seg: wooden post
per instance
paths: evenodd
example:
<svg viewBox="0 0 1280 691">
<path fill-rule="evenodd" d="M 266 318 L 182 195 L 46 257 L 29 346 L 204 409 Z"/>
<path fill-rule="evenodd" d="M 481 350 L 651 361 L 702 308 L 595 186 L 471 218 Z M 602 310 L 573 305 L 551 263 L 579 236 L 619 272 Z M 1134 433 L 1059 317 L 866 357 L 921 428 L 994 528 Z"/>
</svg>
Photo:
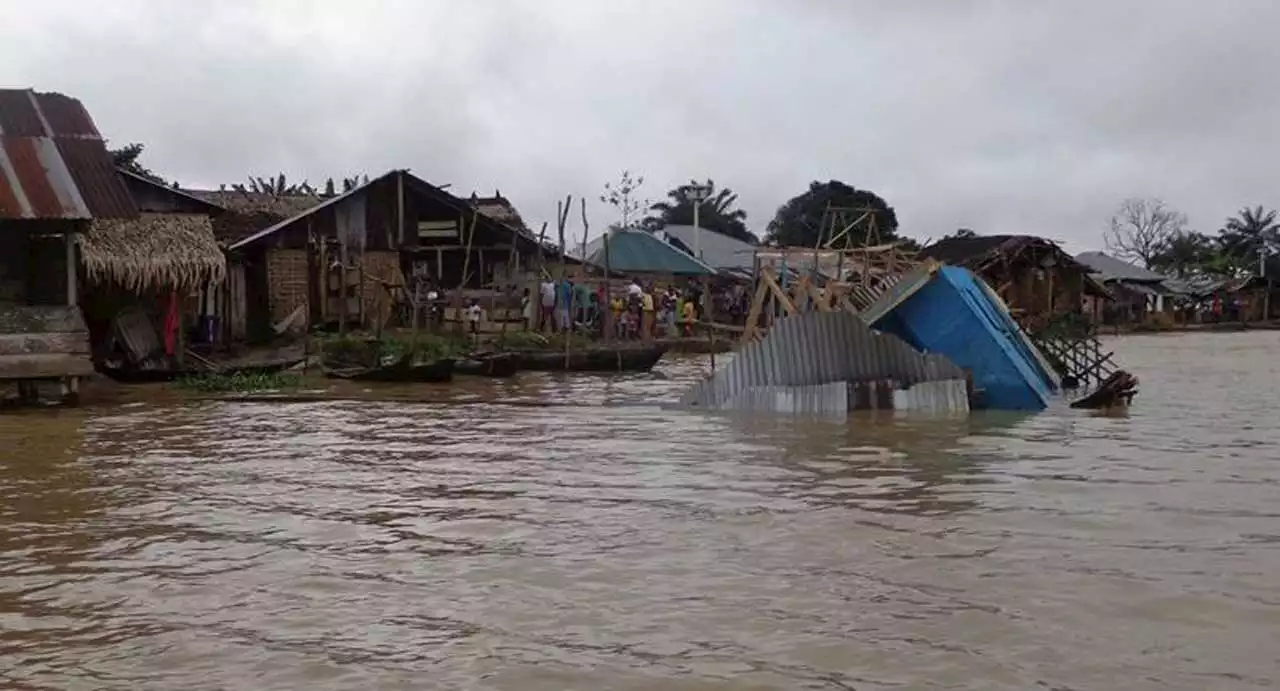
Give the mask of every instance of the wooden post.
<svg viewBox="0 0 1280 691">
<path fill-rule="evenodd" d="M 605 305 L 603 305 L 605 316 L 603 320 L 605 331 L 605 340 L 610 342 L 614 338 L 617 326 L 614 322 L 614 317 L 612 309 L 612 298 L 610 246 L 610 232 L 607 228 L 603 238 L 604 265 Z"/>
<path fill-rule="evenodd" d="M 567 222 L 567 217 L 571 209 L 571 195 L 567 195 L 564 203 L 558 203 L 557 213 L 558 223 L 559 258 L 560 264 L 558 275 L 557 291 L 561 288 L 566 281 L 566 249 L 565 230 Z M 565 368 L 568 369 L 570 358 L 570 348 L 573 320 L 573 299 L 575 291 L 569 290 L 569 303 L 565 307 L 567 311 L 568 327 L 565 331 Z M 558 306 L 555 312 L 559 312 Z"/>
<path fill-rule="evenodd" d="M 75 307 L 78 303 L 76 237 L 74 233 L 69 232 L 64 234 L 65 267 L 67 296 L 66 303 L 69 307 Z M 62 403 L 72 405 L 78 402 L 78 376 L 65 377 L 61 385 L 61 395 Z M 30 389 L 38 400 L 38 385 L 32 383 Z"/>
<path fill-rule="evenodd" d="M 348 269 L 349 249 L 345 237 L 339 237 L 340 268 L 339 272 L 340 276 L 339 285 L 339 335 L 346 335 L 347 327 L 349 308 L 348 287 Z"/>
<path fill-rule="evenodd" d="M 515 269 L 517 258 L 516 247 L 518 240 L 517 234 L 513 229 L 512 234 L 512 242 L 509 252 L 506 265 L 506 276 L 503 285 L 504 292 L 507 294 L 507 300 L 503 301 L 507 304 L 508 315 L 502 321 L 500 329 L 500 333 L 505 336 L 509 319 L 510 299 L 513 288 L 519 285 L 515 279 L 516 269 Z M 534 294 L 529 293 L 529 306 L 533 307 Z M 524 312 L 522 308 L 521 315 L 521 319 L 524 319 Z"/>
<path fill-rule="evenodd" d="M 405 210 L 404 185 L 404 171 L 397 171 L 397 219 L 398 229 L 397 236 L 401 249 L 407 243 L 405 227 L 404 208 Z"/>
</svg>

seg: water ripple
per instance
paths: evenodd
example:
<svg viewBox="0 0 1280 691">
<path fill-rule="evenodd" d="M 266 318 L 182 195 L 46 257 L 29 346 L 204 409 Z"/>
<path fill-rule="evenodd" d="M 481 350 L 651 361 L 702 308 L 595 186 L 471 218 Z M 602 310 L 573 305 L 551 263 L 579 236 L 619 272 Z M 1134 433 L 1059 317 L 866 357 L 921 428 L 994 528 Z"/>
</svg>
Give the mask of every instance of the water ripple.
<svg viewBox="0 0 1280 691">
<path fill-rule="evenodd" d="M 398 391 L 396 400 L 271 403 L 157 404 L 0 417 L 0 649 L 0 686 L 18 688 L 851 689 L 1255 689 L 1279 684 L 1274 651 L 1280 648 L 1280 477 L 1273 459 L 1280 431 L 1270 423 L 1280 334 L 1135 337 L 1116 342 L 1121 360 L 1144 380 L 1139 404 L 1128 418 L 1097 416 L 1060 407 L 1039 416 L 982 414 L 958 421 L 862 414 L 848 423 L 692 414 L 665 408 L 705 361 L 666 362 L 659 374 L 617 380 L 547 376 Z"/>
</svg>

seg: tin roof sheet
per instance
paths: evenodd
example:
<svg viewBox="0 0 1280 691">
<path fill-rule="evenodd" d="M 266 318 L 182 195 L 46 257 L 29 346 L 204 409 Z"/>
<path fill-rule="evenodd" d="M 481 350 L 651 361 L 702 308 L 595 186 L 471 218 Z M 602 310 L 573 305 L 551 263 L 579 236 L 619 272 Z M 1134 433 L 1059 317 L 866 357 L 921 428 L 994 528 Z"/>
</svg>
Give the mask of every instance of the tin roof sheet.
<svg viewBox="0 0 1280 691">
<path fill-rule="evenodd" d="M 123 183 L 117 175 L 104 141 L 83 105 L 76 99 L 57 93 L 38 93 L 32 90 L 0 89 L 0 219 L 56 219 L 133 218 L 138 215 L 137 208 Z"/>
</svg>

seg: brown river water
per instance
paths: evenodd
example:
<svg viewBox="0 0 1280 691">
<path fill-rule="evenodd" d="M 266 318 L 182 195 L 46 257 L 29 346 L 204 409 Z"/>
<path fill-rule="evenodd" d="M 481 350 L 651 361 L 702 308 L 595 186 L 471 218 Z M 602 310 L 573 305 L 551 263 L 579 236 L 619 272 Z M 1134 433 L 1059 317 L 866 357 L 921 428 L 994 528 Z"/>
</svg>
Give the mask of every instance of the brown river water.
<svg viewBox="0 0 1280 691">
<path fill-rule="evenodd" d="M 805 689 L 1260 689 L 1280 687 L 1280 425 L 1276 425 L 1280 332 L 1209 335 L 1134 336 L 1112 341 L 1123 365 L 1142 379 L 1142 391 L 1128 417 L 1105 417 L 1060 407 L 1036 416 L 985 414 L 943 420 L 863 416 L 844 424 L 773 417 L 742 418 L 690 413 L 663 407 L 706 367 L 706 359 L 672 359 L 655 375 L 622 379 L 526 375 L 514 382 L 477 381 L 398 392 L 437 402 L 184 403 L 148 393 L 132 403 L 0 416 L 0 689 L 659 689 L 690 690 Z"/>
</svg>

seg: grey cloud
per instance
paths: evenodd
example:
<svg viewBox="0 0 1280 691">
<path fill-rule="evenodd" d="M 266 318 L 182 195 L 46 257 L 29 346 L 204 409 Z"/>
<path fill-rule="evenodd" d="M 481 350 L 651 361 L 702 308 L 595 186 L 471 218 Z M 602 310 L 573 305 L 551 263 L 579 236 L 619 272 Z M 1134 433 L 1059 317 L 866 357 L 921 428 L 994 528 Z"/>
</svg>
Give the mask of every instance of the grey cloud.
<svg viewBox="0 0 1280 691">
<path fill-rule="evenodd" d="M 1280 205 L 1278 144 L 1280 47 L 1270 33 L 1280 20 L 1280 2 L 1239 0 L 1217 6 L 1186 0 L 1132 0 L 1123 3 L 1002 0 L 888 2 L 730 0 L 601 2 L 590 0 L 352 3 L 286 2 L 167 3 L 118 1 L 90 14 L 77 2 L 0 0 L 0 83 L 66 91 L 84 100 L 109 138 L 148 144 L 148 164 L 189 184 L 215 184 L 278 171 L 313 179 L 403 166 L 460 191 L 502 189 L 532 219 L 550 218 L 564 193 L 594 197 L 625 167 L 646 174 L 651 199 L 691 177 L 710 177 L 739 191 L 753 227 L 760 232 L 776 207 L 814 179 L 836 178 L 879 192 L 895 205 L 906 232 L 924 239 L 965 225 L 983 232 L 1031 232 L 1066 240 L 1075 249 L 1099 246 L 1106 217 L 1123 196 L 1161 195 L 1208 231 L 1244 204 Z M 605 227 L 609 210 L 592 202 L 593 229 Z"/>
</svg>

